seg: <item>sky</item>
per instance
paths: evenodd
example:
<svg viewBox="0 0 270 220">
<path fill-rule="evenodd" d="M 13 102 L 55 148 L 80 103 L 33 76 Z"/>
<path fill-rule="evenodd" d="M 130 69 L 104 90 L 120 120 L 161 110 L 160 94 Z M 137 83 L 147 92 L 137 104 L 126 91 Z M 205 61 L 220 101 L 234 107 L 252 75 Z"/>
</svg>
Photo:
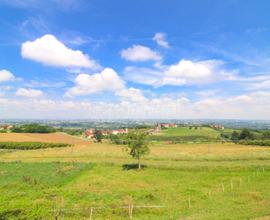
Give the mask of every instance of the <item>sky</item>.
<svg viewBox="0 0 270 220">
<path fill-rule="evenodd" d="M 266 0 L 168 0 L 113 0 L 0 0 L 0 118 L 5 119 L 172 119 L 270 119 L 270 2 Z"/>
</svg>

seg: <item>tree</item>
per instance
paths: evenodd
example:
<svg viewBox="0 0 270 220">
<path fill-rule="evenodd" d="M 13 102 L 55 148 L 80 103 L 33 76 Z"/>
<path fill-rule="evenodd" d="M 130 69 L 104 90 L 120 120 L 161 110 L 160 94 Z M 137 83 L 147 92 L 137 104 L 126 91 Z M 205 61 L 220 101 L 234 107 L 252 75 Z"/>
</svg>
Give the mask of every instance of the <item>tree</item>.
<svg viewBox="0 0 270 220">
<path fill-rule="evenodd" d="M 95 140 L 99 143 L 103 142 L 102 141 L 103 136 L 101 131 L 99 130 L 95 130 L 94 132 L 94 136 Z"/>
<path fill-rule="evenodd" d="M 262 135 L 263 139 L 270 139 L 270 131 L 264 131 Z"/>
<path fill-rule="evenodd" d="M 149 153 L 150 150 L 148 146 L 147 135 L 148 134 L 141 132 L 138 131 L 130 133 L 127 136 L 127 151 L 129 151 L 129 153 L 133 158 L 137 159 L 138 170 L 139 169 L 141 169 L 141 157 Z"/>
<path fill-rule="evenodd" d="M 234 130 L 231 136 L 231 140 L 234 142 L 237 142 L 239 139 L 239 133 L 235 131 Z"/>
<path fill-rule="evenodd" d="M 248 140 L 249 139 L 250 140 L 254 139 L 254 136 L 249 129 L 246 128 L 242 130 L 239 136 L 239 139 L 244 140 Z"/>
</svg>

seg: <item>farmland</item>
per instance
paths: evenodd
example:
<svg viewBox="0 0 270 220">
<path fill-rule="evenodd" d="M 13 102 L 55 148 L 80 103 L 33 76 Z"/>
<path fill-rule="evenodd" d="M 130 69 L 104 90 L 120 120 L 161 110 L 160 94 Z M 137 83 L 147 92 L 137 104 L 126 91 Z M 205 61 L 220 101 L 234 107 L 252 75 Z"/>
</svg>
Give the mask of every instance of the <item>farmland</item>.
<svg viewBox="0 0 270 220">
<path fill-rule="evenodd" d="M 91 207 L 95 207 L 93 214 L 93 219 L 129 219 L 128 207 L 134 204 L 133 219 L 253 219 L 270 216 L 269 208 L 270 204 L 270 148 L 229 143 L 170 144 L 157 141 L 150 146 L 151 153 L 143 159 L 143 164 L 147 167 L 141 171 L 123 169 L 123 165 L 135 163 L 124 150 L 124 146 L 110 144 L 106 140 L 101 144 L 60 133 L 44 134 L 22 134 L 9 133 L 0 135 L 0 141 L 27 141 L 50 142 L 61 142 L 74 145 L 71 147 L 22 151 L 18 150 L 0 150 L 0 191 L 1 195 L 0 204 L 0 219 L 25 218 L 29 219 L 40 218 L 50 219 L 57 215 L 66 219 L 78 219 L 89 218 Z M 135 208 L 141 206 L 159 206 L 156 208 Z"/>
</svg>

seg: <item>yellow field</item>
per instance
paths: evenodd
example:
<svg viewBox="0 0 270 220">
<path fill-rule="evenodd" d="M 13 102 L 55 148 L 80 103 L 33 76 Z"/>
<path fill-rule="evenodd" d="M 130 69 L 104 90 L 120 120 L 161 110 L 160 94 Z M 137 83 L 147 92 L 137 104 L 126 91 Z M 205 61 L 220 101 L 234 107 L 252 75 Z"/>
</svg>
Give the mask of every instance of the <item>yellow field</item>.
<svg viewBox="0 0 270 220">
<path fill-rule="evenodd" d="M 12 161 L 16 160 L 33 162 L 60 161 L 78 161 L 87 162 L 87 161 L 103 163 L 111 163 L 122 164 L 128 162 L 132 162 L 132 160 L 124 149 L 124 146 L 110 144 L 106 140 L 102 143 L 95 143 L 91 141 L 61 133 L 49 134 L 19 134 L 12 133 L 8 134 L 0 134 L 0 141 L 28 141 L 51 142 L 60 142 L 73 144 L 73 147 L 63 148 L 57 148 L 37 150 L 19 151 L 5 151 L 0 154 L 0 161 Z M 181 166 L 189 161 L 194 161 L 188 165 L 192 166 L 195 162 L 202 166 L 204 162 L 210 162 L 214 163 L 219 162 L 218 165 L 227 165 L 233 162 L 234 165 L 245 163 L 247 160 L 250 165 L 254 160 L 254 163 L 270 163 L 270 147 L 258 147 L 254 146 L 238 145 L 232 143 L 220 144 L 222 143 L 200 144 L 152 144 L 150 147 L 150 154 L 145 157 L 145 164 L 161 166 Z"/>
<path fill-rule="evenodd" d="M 87 144 L 90 142 L 89 141 L 71 136 L 64 133 L 41 134 L 25 133 L 0 133 L 0 141 L 3 142 L 7 141 L 6 142 L 10 141 L 15 142 L 51 142 L 56 143 L 61 142 L 59 143 L 78 144 Z"/>
</svg>

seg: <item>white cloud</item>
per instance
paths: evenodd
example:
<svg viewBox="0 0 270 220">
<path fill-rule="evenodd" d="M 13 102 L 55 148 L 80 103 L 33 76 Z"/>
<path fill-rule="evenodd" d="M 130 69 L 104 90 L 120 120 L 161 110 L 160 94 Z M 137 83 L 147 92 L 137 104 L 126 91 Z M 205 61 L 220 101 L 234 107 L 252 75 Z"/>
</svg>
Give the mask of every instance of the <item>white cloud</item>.
<svg viewBox="0 0 270 220">
<path fill-rule="evenodd" d="M 122 89 L 125 87 L 125 83 L 112 68 L 106 68 L 100 73 L 99 73 L 92 75 L 84 74 L 80 74 L 76 77 L 75 82 L 76 86 L 72 88 L 67 91 L 66 95 L 71 96 L 85 95 L 106 91 L 117 91 Z"/>
<path fill-rule="evenodd" d="M 194 61 L 182 59 L 176 64 L 168 66 L 162 66 L 159 68 L 150 68 L 132 67 L 132 66 L 125 68 L 124 72 L 125 74 L 125 78 L 128 80 L 157 87 L 165 85 L 176 85 L 174 86 L 187 85 L 202 84 L 224 79 L 229 79 L 233 78 L 234 73 L 228 72 L 222 67 L 223 63 L 219 61 L 215 60 Z"/>
<path fill-rule="evenodd" d="M 136 61 L 140 62 L 145 61 L 151 61 L 149 60 L 156 61 L 160 61 L 162 58 L 158 52 L 154 51 L 149 48 L 145 46 L 139 45 L 133 45 L 132 47 L 125 49 L 121 51 L 121 57 L 127 60 L 132 61 Z"/>
<path fill-rule="evenodd" d="M 62 67 L 71 68 L 89 68 L 94 69 L 98 67 L 98 64 L 94 60 L 90 59 L 87 55 L 82 52 L 78 50 L 73 50 L 67 47 L 54 36 L 52 35 L 45 35 L 33 41 L 28 41 L 22 44 L 21 50 L 21 54 L 23 58 L 29 59 L 50 66 Z"/>
<path fill-rule="evenodd" d="M 19 96 L 27 97 L 31 98 L 35 98 L 39 97 L 43 95 L 43 92 L 39 90 L 31 89 L 20 88 L 16 91 L 16 95 Z"/>
<path fill-rule="evenodd" d="M 2 82 L 11 81 L 15 79 L 14 75 L 9 71 L 7 70 L 0 70 L 0 83 Z"/>
<path fill-rule="evenodd" d="M 169 48 L 170 47 L 169 44 L 166 39 L 166 34 L 164 33 L 158 32 L 158 34 L 157 32 L 153 38 L 154 41 L 159 45 L 165 48 Z"/>
<path fill-rule="evenodd" d="M 1 116 L 8 118 L 60 118 L 80 118 L 84 119 L 97 118 L 117 119 L 122 118 L 149 118 L 182 119 L 186 118 L 233 119 L 270 119 L 270 93 L 268 92 L 259 91 L 257 92 L 250 93 L 224 98 L 204 98 L 198 101 L 192 101 L 185 97 L 173 98 L 165 97 L 141 100 L 139 105 L 135 100 L 128 99 L 117 103 L 109 102 L 72 101 L 63 100 L 59 101 L 39 98 L 23 100 L 14 100 L 0 99 L 1 107 Z M 20 108 L 20 112 L 16 110 Z"/>
<path fill-rule="evenodd" d="M 123 89 L 116 92 L 116 95 L 120 97 L 125 101 L 136 102 L 145 102 L 147 100 L 142 93 L 141 90 L 133 88 L 128 88 L 130 89 Z"/>
</svg>

